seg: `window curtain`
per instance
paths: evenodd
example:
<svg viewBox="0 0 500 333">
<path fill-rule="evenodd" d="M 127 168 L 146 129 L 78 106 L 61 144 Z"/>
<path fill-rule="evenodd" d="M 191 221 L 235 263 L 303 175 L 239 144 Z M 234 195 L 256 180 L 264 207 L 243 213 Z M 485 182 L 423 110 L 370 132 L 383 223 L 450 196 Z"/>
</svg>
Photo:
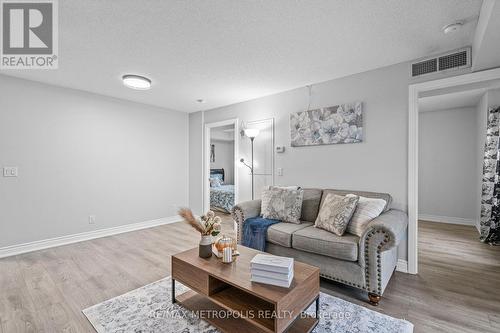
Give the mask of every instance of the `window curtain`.
<svg viewBox="0 0 500 333">
<path fill-rule="evenodd" d="M 500 178 L 499 145 L 500 106 L 489 110 L 485 146 L 485 150 L 483 166 L 482 193 L 481 198 L 480 237 L 481 241 L 494 245 L 500 245 Z"/>
</svg>

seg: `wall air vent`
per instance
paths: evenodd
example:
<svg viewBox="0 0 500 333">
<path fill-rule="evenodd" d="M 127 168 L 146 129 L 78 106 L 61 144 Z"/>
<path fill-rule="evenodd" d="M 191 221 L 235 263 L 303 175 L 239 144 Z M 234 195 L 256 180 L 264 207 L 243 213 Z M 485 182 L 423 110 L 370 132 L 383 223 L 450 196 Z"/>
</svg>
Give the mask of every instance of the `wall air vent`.
<svg viewBox="0 0 500 333">
<path fill-rule="evenodd" d="M 431 59 L 412 64 L 412 77 L 414 77 L 418 76 L 435 72 L 437 72 L 437 58 L 433 58 L 435 59 Z"/>
<path fill-rule="evenodd" d="M 416 62 L 411 64 L 411 77 L 416 77 L 432 73 L 442 72 L 456 70 L 471 67 L 471 49 L 472 48 L 468 47 L 463 49 L 458 50 L 441 55 L 429 58 L 421 59 Z"/>
<path fill-rule="evenodd" d="M 469 61 L 468 62 L 469 57 L 468 56 L 469 52 L 467 50 L 463 50 L 463 51 L 458 52 L 439 57 L 438 59 L 439 65 L 439 71 L 455 68 L 461 68 L 468 65 Z"/>
</svg>

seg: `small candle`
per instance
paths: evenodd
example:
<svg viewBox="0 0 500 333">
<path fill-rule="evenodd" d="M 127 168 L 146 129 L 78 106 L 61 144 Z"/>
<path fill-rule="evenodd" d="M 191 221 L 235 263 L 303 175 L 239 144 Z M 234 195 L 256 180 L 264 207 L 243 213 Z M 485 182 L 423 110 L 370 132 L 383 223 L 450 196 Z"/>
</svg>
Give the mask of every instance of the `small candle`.
<svg viewBox="0 0 500 333">
<path fill-rule="evenodd" d="M 232 261 L 232 248 L 230 247 L 225 247 L 223 250 L 223 257 L 222 261 L 225 263 L 231 263 Z"/>
</svg>

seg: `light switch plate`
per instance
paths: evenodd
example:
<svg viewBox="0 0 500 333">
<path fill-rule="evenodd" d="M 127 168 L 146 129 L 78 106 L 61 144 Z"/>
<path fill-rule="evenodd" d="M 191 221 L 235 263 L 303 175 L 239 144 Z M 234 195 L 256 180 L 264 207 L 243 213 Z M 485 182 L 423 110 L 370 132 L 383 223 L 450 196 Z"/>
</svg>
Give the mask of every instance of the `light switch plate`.
<svg viewBox="0 0 500 333">
<path fill-rule="evenodd" d="M 17 177 L 18 175 L 18 168 L 16 167 L 4 167 L 3 170 L 3 176 L 6 177 Z"/>
</svg>

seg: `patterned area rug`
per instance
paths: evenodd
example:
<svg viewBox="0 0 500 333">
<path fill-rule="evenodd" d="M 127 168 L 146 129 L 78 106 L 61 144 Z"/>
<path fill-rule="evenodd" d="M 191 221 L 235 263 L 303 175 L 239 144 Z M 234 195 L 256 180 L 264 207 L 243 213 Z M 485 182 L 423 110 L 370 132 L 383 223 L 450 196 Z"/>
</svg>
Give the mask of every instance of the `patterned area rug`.
<svg viewBox="0 0 500 333">
<path fill-rule="evenodd" d="M 192 312 L 176 304 L 172 304 L 170 299 L 171 291 L 171 278 L 166 278 L 93 306 L 82 311 L 94 327 L 98 333 L 139 332 L 149 332 L 168 333 L 172 332 L 193 333 L 218 333 L 219 331 L 207 322 L 199 318 Z M 413 326 L 410 322 L 391 317 L 326 294 L 321 293 L 320 300 L 320 322 L 313 332 L 318 333 L 344 332 L 373 333 L 400 333 L 413 332 Z M 176 293 L 178 295 L 190 289 L 176 282 Z M 314 314 L 314 303 L 307 312 Z"/>
</svg>

